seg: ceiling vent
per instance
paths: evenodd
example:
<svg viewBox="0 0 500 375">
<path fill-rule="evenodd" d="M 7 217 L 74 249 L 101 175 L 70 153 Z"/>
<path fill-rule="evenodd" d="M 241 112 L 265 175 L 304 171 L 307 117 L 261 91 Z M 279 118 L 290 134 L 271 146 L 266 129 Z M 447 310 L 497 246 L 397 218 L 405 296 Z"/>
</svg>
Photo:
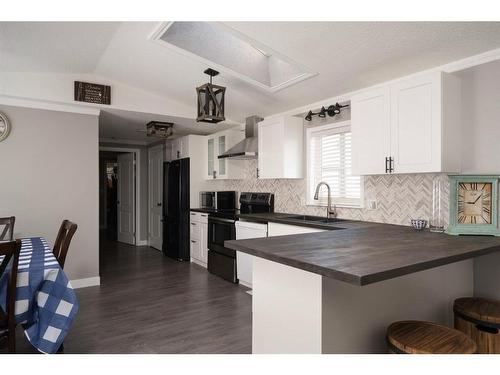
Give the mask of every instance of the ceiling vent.
<svg viewBox="0 0 500 375">
<path fill-rule="evenodd" d="M 179 22 L 164 23 L 152 34 L 151 39 L 182 54 L 187 55 L 221 71 L 241 79 L 251 84 L 271 92 L 275 92 L 285 88 L 316 75 L 304 66 L 235 30 L 223 24 L 214 22 Z"/>
</svg>

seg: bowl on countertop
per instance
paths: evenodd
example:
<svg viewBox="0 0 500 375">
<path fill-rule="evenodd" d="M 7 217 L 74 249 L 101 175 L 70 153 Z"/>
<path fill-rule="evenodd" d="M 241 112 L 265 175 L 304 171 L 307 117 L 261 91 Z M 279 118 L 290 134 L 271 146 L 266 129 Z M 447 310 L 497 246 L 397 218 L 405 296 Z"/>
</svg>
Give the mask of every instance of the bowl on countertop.
<svg viewBox="0 0 500 375">
<path fill-rule="evenodd" d="M 411 219 L 411 225 L 414 229 L 418 230 L 422 230 L 426 228 L 427 224 L 427 220 L 421 219 Z"/>
</svg>

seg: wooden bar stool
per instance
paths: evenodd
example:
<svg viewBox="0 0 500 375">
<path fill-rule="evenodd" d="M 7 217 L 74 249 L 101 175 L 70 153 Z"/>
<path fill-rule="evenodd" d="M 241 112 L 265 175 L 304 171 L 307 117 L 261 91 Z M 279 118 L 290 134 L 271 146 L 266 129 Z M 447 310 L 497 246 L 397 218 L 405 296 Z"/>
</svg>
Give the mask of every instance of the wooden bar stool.
<svg viewBox="0 0 500 375">
<path fill-rule="evenodd" d="M 416 321 L 398 321 L 390 325 L 387 330 L 387 341 L 390 352 L 397 354 L 471 354 L 476 352 L 476 345 L 468 336 L 461 332 L 432 322 Z"/>
<path fill-rule="evenodd" d="M 455 328 L 463 332 L 475 342 L 477 346 L 477 352 L 483 354 L 500 354 L 500 301 L 483 298 L 458 298 L 454 303 Z"/>
</svg>

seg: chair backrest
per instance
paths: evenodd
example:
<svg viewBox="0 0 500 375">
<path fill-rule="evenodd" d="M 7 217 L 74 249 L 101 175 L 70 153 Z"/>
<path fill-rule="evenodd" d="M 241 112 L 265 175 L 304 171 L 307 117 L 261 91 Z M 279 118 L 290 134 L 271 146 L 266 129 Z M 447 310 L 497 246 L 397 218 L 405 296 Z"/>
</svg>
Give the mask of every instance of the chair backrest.
<svg viewBox="0 0 500 375">
<path fill-rule="evenodd" d="M 3 231 L 0 232 L 0 240 L 14 241 L 13 240 L 13 233 L 14 229 L 15 217 L 11 216 L 12 217 L 8 217 L 0 218 L 0 229 L 1 231 L 1 226 L 4 226 Z"/>
<path fill-rule="evenodd" d="M 53 251 L 54 254 L 60 265 L 63 269 L 68 250 L 73 236 L 77 229 L 77 224 L 71 222 L 65 219 L 62 223 L 57 236 Z"/>
<path fill-rule="evenodd" d="M 13 321 L 15 311 L 16 291 L 19 256 L 21 248 L 21 240 L 0 243 L 0 259 L 3 258 L 0 262 L 0 278 L 6 272 L 8 264 L 12 260 L 12 265 L 10 269 L 10 274 L 7 285 L 7 295 L 5 315 L 3 315 L 0 308 L 0 320 L 4 320 Z"/>
</svg>

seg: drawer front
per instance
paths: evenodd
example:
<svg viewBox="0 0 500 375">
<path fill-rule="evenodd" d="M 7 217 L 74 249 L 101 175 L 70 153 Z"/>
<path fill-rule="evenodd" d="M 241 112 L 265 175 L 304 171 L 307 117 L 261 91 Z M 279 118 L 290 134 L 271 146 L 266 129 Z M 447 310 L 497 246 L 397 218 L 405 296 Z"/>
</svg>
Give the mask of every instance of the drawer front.
<svg viewBox="0 0 500 375">
<path fill-rule="evenodd" d="M 199 213 L 199 222 L 205 224 L 209 223 L 208 222 L 208 214 L 206 213 Z"/>
<path fill-rule="evenodd" d="M 194 221 L 191 221 L 190 224 L 190 238 L 199 240 L 201 235 L 200 231 L 202 230 L 200 228 L 202 224 L 198 222 Z"/>
<path fill-rule="evenodd" d="M 200 217 L 201 213 L 197 212 L 195 212 L 191 211 L 190 214 L 190 220 L 193 221 L 198 221 L 196 222 L 200 221 Z"/>
<path fill-rule="evenodd" d="M 196 239 L 191 238 L 190 243 L 190 254 L 191 258 L 193 258 L 199 261 L 202 261 L 202 257 L 201 250 L 200 241 Z"/>
</svg>

